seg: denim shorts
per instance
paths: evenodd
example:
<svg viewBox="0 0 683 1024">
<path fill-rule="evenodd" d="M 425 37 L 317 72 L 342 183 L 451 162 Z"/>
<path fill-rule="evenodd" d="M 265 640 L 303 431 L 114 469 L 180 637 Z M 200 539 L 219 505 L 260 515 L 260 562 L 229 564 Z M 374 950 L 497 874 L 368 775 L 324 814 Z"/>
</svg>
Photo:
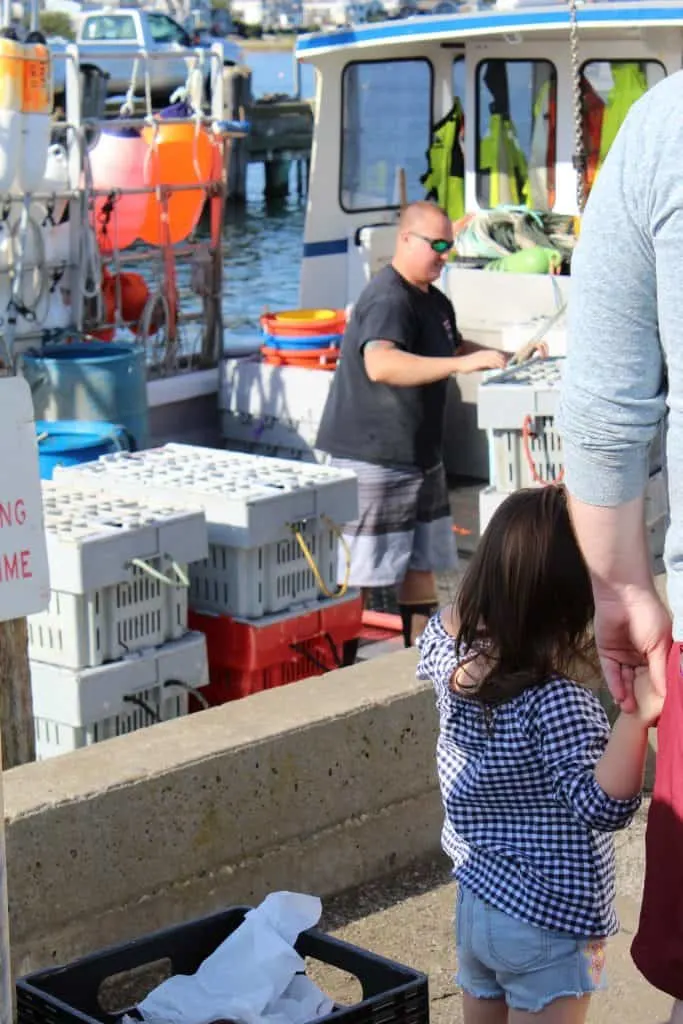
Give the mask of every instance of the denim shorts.
<svg viewBox="0 0 683 1024">
<path fill-rule="evenodd" d="M 570 996 L 578 997 L 606 988 L 604 968 L 606 940 L 602 938 L 582 938 L 565 933 L 552 931 L 522 922 L 496 909 L 460 885 L 456 904 L 456 946 L 458 962 L 457 983 L 470 995 L 479 998 L 504 999 L 509 1007 L 528 1012 L 538 1012 L 557 998 Z"/>
</svg>

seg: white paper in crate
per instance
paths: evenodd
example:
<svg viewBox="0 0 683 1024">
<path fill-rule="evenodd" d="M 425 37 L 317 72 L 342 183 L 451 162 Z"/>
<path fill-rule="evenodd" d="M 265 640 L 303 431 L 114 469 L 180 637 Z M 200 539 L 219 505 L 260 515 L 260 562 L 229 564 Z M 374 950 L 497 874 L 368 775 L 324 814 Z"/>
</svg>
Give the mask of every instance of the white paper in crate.
<svg viewBox="0 0 683 1024">
<path fill-rule="evenodd" d="M 331 1012 L 334 1004 L 303 972 L 306 964 L 293 947 L 298 935 L 318 922 L 322 910 L 321 901 L 316 897 L 296 893 L 280 892 L 268 895 L 258 907 L 248 912 L 243 923 L 200 966 L 195 974 L 173 976 L 152 991 L 137 1008 L 146 1022 L 163 1022 L 167 1024 L 205 1024 L 224 1019 L 250 1024 L 301 1024 Z"/>
</svg>

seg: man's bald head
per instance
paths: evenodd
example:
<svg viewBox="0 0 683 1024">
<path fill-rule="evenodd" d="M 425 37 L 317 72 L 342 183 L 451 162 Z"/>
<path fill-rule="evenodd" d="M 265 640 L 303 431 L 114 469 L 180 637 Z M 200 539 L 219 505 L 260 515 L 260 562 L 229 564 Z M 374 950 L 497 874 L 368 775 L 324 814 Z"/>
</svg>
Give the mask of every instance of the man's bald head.
<svg viewBox="0 0 683 1024">
<path fill-rule="evenodd" d="M 449 245 L 433 248 L 433 242 L 452 243 L 453 236 L 451 222 L 445 212 L 436 204 L 426 201 L 417 201 L 406 206 L 402 211 L 399 220 L 396 247 L 393 262 L 394 268 L 409 282 L 424 290 L 440 276 L 443 265 L 448 257 Z"/>
<path fill-rule="evenodd" d="M 450 222 L 445 212 L 437 205 L 426 200 L 420 200 L 405 206 L 400 215 L 398 227 L 399 234 L 411 231 L 424 231 L 433 226 L 442 229 L 445 221 L 449 233 L 451 229 Z M 443 232 L 437 237 L 444 237 Z"/>
</svg>

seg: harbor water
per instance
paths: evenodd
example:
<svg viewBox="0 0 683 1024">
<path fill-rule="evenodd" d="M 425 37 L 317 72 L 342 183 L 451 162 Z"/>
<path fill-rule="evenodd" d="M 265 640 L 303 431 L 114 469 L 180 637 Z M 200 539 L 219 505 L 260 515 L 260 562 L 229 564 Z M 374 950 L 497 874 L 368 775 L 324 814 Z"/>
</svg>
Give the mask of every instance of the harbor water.
<svg viewBox="0 0 683 1024">
<path fill-rule="evenodd" d="M 269 200 L 264 199 L 264 171 L 262 165 L 251 165 L 248 171 L 246 204 L 228 206 L 224 231 L 224 274 L 223 307 L 225 328 L 227 336 L 250 336 L 258 330 L 258 319 L 265 308 L 276 309 L 296 307 L 298 300 L 299 270 L 301 256 L 306 199 L 297 196 L 294 180 L 287 199 Z M 292 94 L 295 89 L 293 56 L 291 52 L 248 51 L 245 56 L 252 73 L 252 89 L 255 97 L 276 93 Z M 312 67 L 303 65 L 301 79 L 302 95 L 307 98 L 314 94 L 314 73 Z"/>
</svg>

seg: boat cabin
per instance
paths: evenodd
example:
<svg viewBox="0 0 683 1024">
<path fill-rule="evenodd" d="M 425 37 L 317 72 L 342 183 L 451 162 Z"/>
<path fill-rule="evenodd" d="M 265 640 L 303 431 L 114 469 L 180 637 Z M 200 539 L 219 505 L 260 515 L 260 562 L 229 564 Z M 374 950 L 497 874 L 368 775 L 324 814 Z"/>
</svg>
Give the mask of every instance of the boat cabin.
<svg viewBox="0 0 683 1024">
<path fill-rule="evenodd" d="M 424 15 L 300 37 L 296 59 L 311 63 L 317 70 L 315 121 L 300 289 L 301 307 L 344 307 L 353 302 L 370 276 L 391 258 L 400 206 L 430 196 L 444 206 L 456 225 L 456 249 L 439 282 L 454 304 L 463 335 L 508 351 L 544 333 L 553 355 L 565 352 L 563 316 L 568 292 L 571 251 L 580 227 L 581 205 L 632 102 L 664 77 L 681 69 L 683 50 L 683 4 L 672 0 L 587 3 L 559 0 L 531 4 L 523 0 L 465 5 L 459 13 L 443 16 Z M 487 476 L 486 442 L 474 422 L 477 380 L 460 380 L 456 420 L 464 414 L 470 421 L 451 424 L 472 440 L 446 466 L 452 472 Z M 546 251 L 537 265 L 500 262 L 501 256 L 540 242 Z M 488 273 L 497 259 L 501 273 Z M 558 252 L 558 260 L 548 259 L 548 249 Z"/>
</svg>

